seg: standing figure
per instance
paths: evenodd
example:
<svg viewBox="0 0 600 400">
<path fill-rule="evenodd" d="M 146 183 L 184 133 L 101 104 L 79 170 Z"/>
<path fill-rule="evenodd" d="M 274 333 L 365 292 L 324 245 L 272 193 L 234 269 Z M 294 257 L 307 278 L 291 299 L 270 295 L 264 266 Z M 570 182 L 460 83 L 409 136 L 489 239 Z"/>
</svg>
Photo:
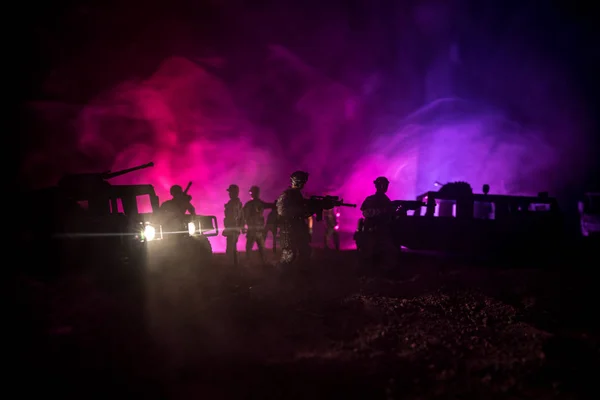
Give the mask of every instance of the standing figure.
<svg viewBox="0 0 600 400">
<path fill-rule="evenodd" d="M 328 210 L 323 210 L 323 220 L 325 224 L 324 247 L 325 249 L 329 249 L 329 244 L 331 240 L 333 240 L 334 248 L 339 251 L 340 247 L 340 241 L 339 234 L 337 230 L 337 215 L 334 209 Z"/>
<path fill-rule="evenodd" d="M 364 217 L 365 243 L 364 251 L 368 261 L 373 261 L 377 263 L 388 261 L 391 262 L 396 259 L 397 249 L 393 242 L 391 225 L 394 214 L 394 210 L 393 203 L 386 194 L 390 183 L 386 177 L 378 177 L 374 182 L 376 190 L 375 194 L 367 197 L 361 206 L 361 210 Z"/>
<path fill-rule="evenodd" d="M 311 250 L 310 245 L 310 235 L 307 220 L 311 214 L 306 205 L 305 200 L 301 192 L 308 180 L 308 172 L 296 171 L 290 175 L 291 186 L 280 195 L 276 203 L 278 219 L 280 226 L 280 233 L 282 252 L 280 263 L 282 267 L 288 266 L 297 259 L 304 264 L 310 257 Z"/>
<path fill-rule="evenodd" d="M 260 199 L 260 190 L 258 186 L 252 186 L 249 192 L 252 199 L 245 204 L 243 208 L 245 221 L 247 226 L 246 247 L 246 255 L 249 259 L 253 247 L 256 242 L 262 262 L 266 263 L 265 252 L 265 235 L 264 231 L 265 227 L 264 212 L 265 208 L 274 208 L 274 204 L 270 204 L 265 202 Z"/>
<path fill-rule="evenodd" d="M 278 222 L 277 210 L 275 207 L 267 216 L 267 220 L 264 229 L 264 237 L 266 241 L 269 232 L 272 234 L 273 241 L 272 248 L 273 253 L 276 253 L 277 249 L 277 244 Z"/>
<path fill-rule="evenodd" d="M 195 208 L 191 203 L 191 196 L 184 192 L 180 185 L 175 185 L 170 188 L 170 192 L 172 199 L 163 202 L 159 209 L 161 214 L 162 223 L 163 227 L 167 233 L 174 232 L 178 232 L 184 230 L 184 215 L 188 212 L 192 215 L 196 215 Z"/>
<path fill-rule="evenodd" d="M 230 200 L 225 205 L 224 213 L 225 215 L 223 236 L 227 237 L 226 248 L 226 254 L 233 258 L 233 265 L 238 266 L 238 260 L 237 245 L 239 237 L 244 225 L 243 208 L 241 201 L 239 198 L 239 187 L 233 184 L 228 187 L 228 189 Z"/>
</svg>

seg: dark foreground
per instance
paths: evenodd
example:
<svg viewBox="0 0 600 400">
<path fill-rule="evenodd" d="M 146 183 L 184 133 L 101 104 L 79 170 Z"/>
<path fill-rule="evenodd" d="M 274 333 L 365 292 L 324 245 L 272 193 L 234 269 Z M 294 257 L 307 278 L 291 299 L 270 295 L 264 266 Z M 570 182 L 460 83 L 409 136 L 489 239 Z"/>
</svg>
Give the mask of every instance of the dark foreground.
<svg viewBox="0 0 600 400">
<path fill-rule="evenodd" d="M 157 399 L 303 398 L 367 398 L 372 399 L 493 398 L 597 398 L 599 347 L 595 283 L 578 260 L 546 270 L 540 268 L 494 269 L 408 255 L 394 274 L 361 279 L 356 272 L 356 253 L 350 252 L 335 254 L 317 252 L 311 274 L 284 279 L 274 277 L 274 272 L 250 263 L 235 271 L 225 267 L 224 256 L 217 256 L 214 267 L 191 270 L 175 265 L 156 267 L 136 286 L 98 278 L 98 273 L 78 274 L 51 284 L 20 277 L 16 292 L 19 315 L 16 345 L 19 398 L 34 393 L 65 398 L 102 398 L 117 397 Z"/>
</svg>

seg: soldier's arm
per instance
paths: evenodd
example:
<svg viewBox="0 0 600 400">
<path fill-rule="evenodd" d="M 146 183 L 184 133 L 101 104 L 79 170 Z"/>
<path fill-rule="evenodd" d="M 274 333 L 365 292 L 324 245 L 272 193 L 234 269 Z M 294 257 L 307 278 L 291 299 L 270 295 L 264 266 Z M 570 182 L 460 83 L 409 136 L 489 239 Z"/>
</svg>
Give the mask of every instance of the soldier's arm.
<svg viewBox="0 0 600 400">
<path fill-rule="evenodd" d="M 269 203 L 262 200 L 261 201 L 263 208 L 268 209 L 273 209 L 277 206 L 276 205 L 275 203 Z"/>
<path fill-rule="evenodd" d="M 191 203 L 187 206 L 187 211 L 192 215 L 196 215 L 195 208 Z"/>
<path fill-rule="evenodd" d="M 283 192 L 278 198 L 276 202 L 276 205 L 277 215 L 284 217 L 288 217 L 288 201 L 287 197 L 288 197 L 286 192 Z"/>
<path fill-rule="evenodd" d="M 249 212 L 249 202 L 247 202 L 247 203 L 243 205 L 241 212 L 243 220 L 242 226 L 243 228 L 246 224 L 246 222 L 249 218 L 248 214 Z"/>
<path fill-rule="evenodd" d="M 370 204 L 371 202 L 369 198 L 365 199 L 360 208 L 364 217 L 367 218 L 376 216 L 375 211 L 375 210 L 371 208 Z"/>
<path fill-rule="evenodd" d="M 241 201 L 239 204 L 239 218 L 240 228 L 244 228 L 246 224 L 246 214 L 244 211 L 244 206 L 243 208 Z"/>
</svg>

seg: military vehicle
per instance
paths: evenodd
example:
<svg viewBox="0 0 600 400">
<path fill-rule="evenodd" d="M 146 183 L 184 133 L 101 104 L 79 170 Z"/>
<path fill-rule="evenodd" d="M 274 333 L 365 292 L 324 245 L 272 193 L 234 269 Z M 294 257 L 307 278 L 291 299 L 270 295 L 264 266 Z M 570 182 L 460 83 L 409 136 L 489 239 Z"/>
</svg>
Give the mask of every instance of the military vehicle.
<svg viewBox="0 0 600 400">
<path fill-rule="evenodd" d="M 430 191 L 417 196 L 416 200 L 404 200 L 394 201 L 395 211 L 392 217 L 391 230 L 395 244 L 411 250 L 437 252 L 508 259 L 521 258 L 527 255 L 536 257 L 554 254 L 560 247 L 563 236 L 563 225 L 562 214 L 555 198 L 549 197 L 547 193 L 540 193 L 536 196 L 514 196 L 489 194 L 489 185 L 484 185 L 483 194 L 474 194 L 471 187 L 467 182 L 452 182 L 441 186 L 438 191 Z M 355 241 L 359 250 L 367 233 L 361 218 L 355 236 Z"/>
<path fill-rule="evenodd" d="M 99 173 L 66 175 L 59 181 L 57 186 L 36 191 L 27 196 L 27 207 L 31 209 L 38 204 L 44 204 L 46 209 L 37 215 L 31 213 L 21 232 L 26 248 L 42 248 L 61 258 L 61 262 L 78 264 L 90 262 L 103 262 L 119 260 L 131 260 L 148 257 L 148 246 L 152 244 L 154 248 L 160 247 L 154 244 L 162 241 L 168 236 L 185 240 L 167 240 L 169 247 L 175 243 L 179 247 L 184 243 L 192 243 L 196 254 L 204 261 L 213 254 L 208 237 L 219 235 L 216 216 L 187 215 L 181 222 L 181 229 L 169 232 L 163 232 L 159 207 L 159 199 L 152 185 L 114 185 L 107 182 L 112 178 L 146 168 L 154 167 L 153 162 L 120 171 Z"/>
</svg>

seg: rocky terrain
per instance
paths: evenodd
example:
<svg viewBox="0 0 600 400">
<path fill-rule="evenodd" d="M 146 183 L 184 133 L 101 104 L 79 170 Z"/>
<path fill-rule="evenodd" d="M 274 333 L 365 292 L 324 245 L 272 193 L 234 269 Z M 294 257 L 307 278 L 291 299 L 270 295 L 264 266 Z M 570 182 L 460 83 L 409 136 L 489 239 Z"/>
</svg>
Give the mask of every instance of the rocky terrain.
<svg viewBox="0 0 600 400">
<path fill-rule="evenodd" d="M 123 394 L 131 398 L 187 399 L 192 398 L 327 398 L 338 397 L 395 399 L 470 398 L 569 399 L 595 397 L 599 355 L 599 339 L 593 287 L 585 268 L 492 268 L 406 254 L 395 271 L 364 277 L 357 273 L 355 252 L 328 253 L 316 252 L 311 272 L 284 278 L 252 261 L 233 271 L 223 255 L 216 255 L 213 267 L 165 265 L 144 272 L 135 284 L 102 280 L 99 272 L 73 274 L 52 283 L 21 277 L 16 284 L 19 316 L 19 373 L 34 377 L 35 385 L 19 387 L 22 392 L 38 390 L 66 397 L 104 398 Z"/>
</svg>

